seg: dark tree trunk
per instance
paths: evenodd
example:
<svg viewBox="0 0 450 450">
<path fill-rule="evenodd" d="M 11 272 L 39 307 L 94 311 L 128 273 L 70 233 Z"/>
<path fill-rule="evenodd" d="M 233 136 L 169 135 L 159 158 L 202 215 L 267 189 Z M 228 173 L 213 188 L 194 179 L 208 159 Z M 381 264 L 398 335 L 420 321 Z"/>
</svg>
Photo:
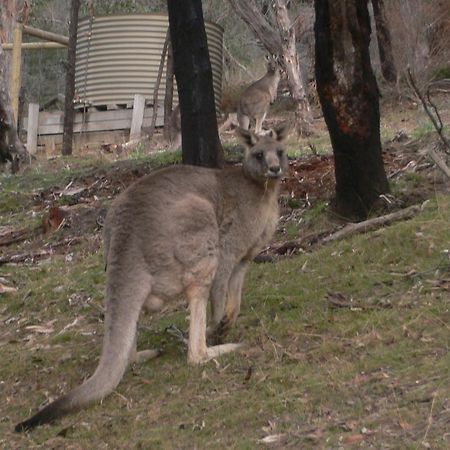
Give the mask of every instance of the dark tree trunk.
<svg viewBox="0 0 450 450">
<path fill-rule="evenodd" d="M 385 80 L 390 83 L 395 83 L 397 78 L 397 72 L 395 66 L 390 33 L 385 14 L 384 0 L 371 0 L 373 7 L 376 30 L 378 46 L 380 58 L 382 75 Z"/>
<path fill-rule="evenodd" d="M 74 106 L 73 102 L 75 93 L 75 70 L 76 50 L 78 23 L 78 17 L 80 5 L 80 0 L 71 0 L 71 4 L 69 30 L 69 40 L 67 58 L 66 86 L 65 89 L 65 106 L 63 135 L 62 154 L 65 155 L 72 155 L 73 135 L 74 111 Z"/>
<path fill-rule="evenodd" d="M 183 163 L 211 167 L 222 167 L 224 158 L 222 146 L 219 139 L 214 98 L 212 72 L 207 45 L 207 41 L 204 23 L 201 0 L 168 0 L 168 7 L 175 76 L 176 76 L 181 116 L 182 138 L 182 155 Z"/>
<path fill-rule="evenodd" d="M 345 2 L 338 2 L 331 0 L 315 0 L 316 23 L 315 21 L 316 69 L 317 87 L 326 123 L 330 134 L 335 160 L 336 192 L 336 212 L 347 219 L 354 220 L 365 220 L 372 209 L 376 207 L 381 194 L 390 192 L 382 158 L 380 132 L 379 91 L 371 65 L 369 52 L 370 34 L 370 21 L 366 0 L 349 0 Z"/>
</svg>

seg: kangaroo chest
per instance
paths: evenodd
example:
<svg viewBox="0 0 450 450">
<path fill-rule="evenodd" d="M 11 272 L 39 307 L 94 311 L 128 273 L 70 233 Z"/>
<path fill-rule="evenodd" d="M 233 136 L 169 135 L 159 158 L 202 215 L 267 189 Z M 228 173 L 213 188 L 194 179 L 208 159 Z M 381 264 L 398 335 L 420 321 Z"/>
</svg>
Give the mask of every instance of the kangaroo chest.
<svg viewBox="0 0 450 450">
<path fill-rule="evenodd" d="M 237 259 L 248 258 L 253 258 L 270 240 L 276 228 L 278 220 L 278 209 L 277 198 L 272 201 L 265 202 L 259 205 L 254 204 L 229 210 L 229 214 L 225 214 L 219 230 L 220 236 L 219 236 L 221 251 L 222 255 L 231 254 Z"/>
</svg>

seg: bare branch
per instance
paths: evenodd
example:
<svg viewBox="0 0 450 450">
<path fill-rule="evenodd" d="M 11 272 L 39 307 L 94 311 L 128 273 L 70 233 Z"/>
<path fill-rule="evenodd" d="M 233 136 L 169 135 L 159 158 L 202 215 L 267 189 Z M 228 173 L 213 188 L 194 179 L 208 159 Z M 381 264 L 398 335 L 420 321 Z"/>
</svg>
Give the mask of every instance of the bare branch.
<svg viewBox="0 0 450 450">
<path fill-rule="evenodd" d="M 443 133 L 443 129 L 442 122 L 438 114 L 438 118 L 440 125 L 437 123 L 436 119 L 430 110 L 426 101 L 423 95 L 418 88 L 414 78 L 411 71 L 410 67 L 407 68 L 408 81 L 411 87 L 415 93 L 418 98 L 419 98 L 426 113 L 430 119 L 440 138 L 443 143 L 447 149 L 450 149 L 450 145 Z M 432 106 L 436 112 L 436 108 L 433 103 Z"/>
<path fill-rule="evenodd" d="M 255 79 L 257 77 L 251 71 L 237 60 L 230 52 L 224 42 L 223 47 L 223 49 L 227 56 L 227 58 L 248 75 L 249 75 L 251 79 Z"/>
<path fill-rule="evenodd" d="M 276 55 L 280 54 L 282 49 L 282 44 L 280 36 L 275 32 L 270 24 L 257 7 L 253 0 L 228 0 L 231 6 L 252 30 L 271 54 Z"/>
</svg>

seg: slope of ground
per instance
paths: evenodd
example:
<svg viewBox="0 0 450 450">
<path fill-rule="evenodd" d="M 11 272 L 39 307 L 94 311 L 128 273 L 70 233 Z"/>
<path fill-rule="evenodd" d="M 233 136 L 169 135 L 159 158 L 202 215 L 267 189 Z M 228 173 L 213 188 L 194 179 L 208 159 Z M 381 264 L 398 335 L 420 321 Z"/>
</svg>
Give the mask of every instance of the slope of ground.
<svg viewBox="0 0 450 450">
<path fill-rule="evenodd" d="M 435 142 L 434 134 L 399 129 L 395 124 L 386 137 L 384 158 L 393 193 L 387 200 L 387 212 L 418 203 L 421 209 L 412 219 L 333 243 L 295 250 L 297 254 L 276 256 L 272 263 L 253 265 L 246 281 L 242 313 L 229 341 L 244 341 L 246 349 L 196 368 L 187 367 L 185 351 L 167 329 L 172 325 L 185 330 L 187 323 L 184 302 L 173 303 L 165 312 L 140 321 L 139 347 L 161 347 L 164 351 L 160 358 L 129 369 L 118 389 L 100 404 L 28 434 L 14 434 L 13 425 L 93 372 L 98 358 L 103 330 L 103 300 L 104 276 L 101 247 L 102 219 L 111 199 L 136 178 L 156 168 L 179 160 L 179 154 L 148 156 L 111 163 L 85 158 L 53 159 L 36 165 L 19 177 L 1 176 L 0 223 L 0 385 L 3 400 L 0 405 L 0 447 L 10 449 L 37 448 L 53 449 L 130 448 L 198 449 L 303 448 L 423 448 L 446 449 L 450 444 L 449 338 L 450 334 L 450 226 L 449 183 L 424 155 L 423 150 Z M 298 152 L 299 141 L 292 138 L 288 146 L 293 156 L 281 197 L 282 217 L 273 245 L 312 233 L 330 234 L 343 225 L 327 209 L 333 190 L 332 158 L 323 151 L 311 154 L 309 143 L 318 148 L 325 139 L 321 134 L 301 143 L 306 151 Z"/>
</svg>

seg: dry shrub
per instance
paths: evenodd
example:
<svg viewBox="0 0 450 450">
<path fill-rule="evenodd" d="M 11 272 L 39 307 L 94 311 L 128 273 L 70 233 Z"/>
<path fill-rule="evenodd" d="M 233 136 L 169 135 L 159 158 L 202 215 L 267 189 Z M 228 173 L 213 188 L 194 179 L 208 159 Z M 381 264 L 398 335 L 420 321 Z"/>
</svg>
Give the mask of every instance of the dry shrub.
<svg viewBox="0 0 450 450">
<path fill-rule="evenodd" d="M 441 69 L 450 65 L 450 1 L 446 0 L 429 2 L 421 0 L 390 0 L 385 3 L 386 14 L 390 27 L 395 61 L 399 74 L 403 76 L 408 66 L 412 69 L 421 85 L 431 78 Z"/>
</svg>

